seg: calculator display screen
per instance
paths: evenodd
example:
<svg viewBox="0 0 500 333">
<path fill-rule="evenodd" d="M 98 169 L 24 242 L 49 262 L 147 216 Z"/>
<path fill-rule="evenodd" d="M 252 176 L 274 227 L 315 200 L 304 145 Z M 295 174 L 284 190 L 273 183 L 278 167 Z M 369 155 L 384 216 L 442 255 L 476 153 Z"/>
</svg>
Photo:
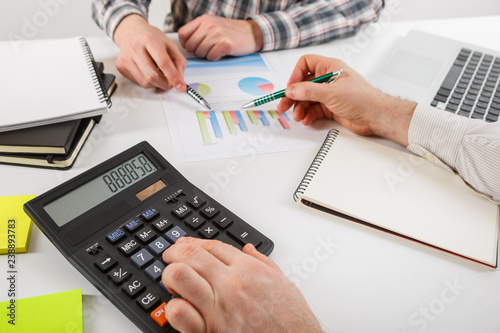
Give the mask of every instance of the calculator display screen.
<svg viewBox="0 0 500 333">
<path fill-rule="evenodd" d="M 86 183 L 51 202 L 44 206 L 45 210 L 58 226 L 62 226 L 82 214 L 129 187 L 143 179 L 158 170 L 154 164 L 142 153 L 141 153 Z"/>
</svg>

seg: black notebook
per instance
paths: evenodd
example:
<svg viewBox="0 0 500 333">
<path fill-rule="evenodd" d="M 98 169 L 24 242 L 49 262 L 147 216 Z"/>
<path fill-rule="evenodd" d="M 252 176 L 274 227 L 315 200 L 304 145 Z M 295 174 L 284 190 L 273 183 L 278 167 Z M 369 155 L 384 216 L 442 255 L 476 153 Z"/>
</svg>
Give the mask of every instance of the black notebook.
<svg viewBox="0 0 500 333">
<path fill-rule="evenodd" d="M 68 148 L 67 154 L 21 154 L 17 153 L 13 154 L 5 153 L 0 154 L 0 163 L 7 164 L 27 166 L 60 169 L 67 169 L 71 167 L 95 125 L 100 118 L 101 117 L 89 118 L 82 119 L 77 122 L 79 125 L 75 132 L 75 136 Z"/>
<path fill-rule="evenodd" d="M 498 206 L 493 202 L 479 195 L 467 186 L 457 175 L 415 155 L 348 133 L 335 130 L 331 130 L 296 191 L 293 197 L 297 202 L 308 207 L 340 217 L 389 234 L 394 235 L 492 267 L 497 267 L 498 221 Z"/>
</svg>

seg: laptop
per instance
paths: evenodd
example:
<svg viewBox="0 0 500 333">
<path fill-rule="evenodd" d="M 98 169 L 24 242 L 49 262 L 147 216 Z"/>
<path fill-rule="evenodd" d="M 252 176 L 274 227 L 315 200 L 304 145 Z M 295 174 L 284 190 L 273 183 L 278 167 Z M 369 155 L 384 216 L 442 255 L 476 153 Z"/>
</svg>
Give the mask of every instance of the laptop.
<svg viewBox="0 0 500 333">
<path fill-rule="evenodd" d="M 500 114 L 500 89 L 499 85 L 500 63 L 500 51 L 495 51 L 420 31 L 412 30 L 404 37 L 400 39 L 370 81 L 376 87 L 383 91 L 392 95 L 426 104 L 470 118 L 482 119 L 488 122 L 497 122 Z"/>
</svg>

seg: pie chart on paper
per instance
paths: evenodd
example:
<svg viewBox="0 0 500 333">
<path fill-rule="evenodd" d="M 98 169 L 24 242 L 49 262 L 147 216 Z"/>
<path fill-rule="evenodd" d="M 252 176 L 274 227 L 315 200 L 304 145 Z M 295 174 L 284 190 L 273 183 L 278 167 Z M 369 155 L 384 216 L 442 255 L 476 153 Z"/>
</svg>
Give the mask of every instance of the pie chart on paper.
<svg viewBox="0 0 500 333">
<path fill-rule="evenodd" d="M 201 96 L 204 97 L 208 96 L 211 92 L 211 88 L 208 86 L 204 84 L 200 83 L 192 83 L 188 85 L 194 90 Z"/>
<path fill-rule="evenodd" d="M 265 79 L 257 77 L 248 77 L 239 81 L 238 84 L 239 88 L 246 93 L 253 95 L 259 96 L 269 94 L 274 91 L 274 86 L 272 83 Z"/>
</svg>

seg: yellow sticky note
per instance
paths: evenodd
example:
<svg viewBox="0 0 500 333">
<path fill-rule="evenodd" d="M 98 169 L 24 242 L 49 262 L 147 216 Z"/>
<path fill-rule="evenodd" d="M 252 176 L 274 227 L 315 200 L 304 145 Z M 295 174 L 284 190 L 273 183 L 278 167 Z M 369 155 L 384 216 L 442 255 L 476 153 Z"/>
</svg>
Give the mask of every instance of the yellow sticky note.
<svg viewBox="0 0 500 333">
<path fill-rule="evenodd" d="M 0 332 L 33 333 L 33 332 L 42 333 L 64 332 L 73 333 L 83 333 L 82 294 L 82 289 L 77 290 L 69 291 L 46 295 L 29 298 L 19 299 L 14 302 L 8 301 L 0 303 L 0 307 L 6 314 L 0 322 Z"/>
<path fill-rule="evenodd" d="M 31 218 L 24 212 L 23 207 L 24 203 L 34 198 L 34 195 L 25 195 L 23 196 L 14 196 L 0 197 L 0 254 L 7 254 L 9 249 L 15 248 L 16 253 L 26 252 L 28 245 L 32 224 Z"/>
</svg>

